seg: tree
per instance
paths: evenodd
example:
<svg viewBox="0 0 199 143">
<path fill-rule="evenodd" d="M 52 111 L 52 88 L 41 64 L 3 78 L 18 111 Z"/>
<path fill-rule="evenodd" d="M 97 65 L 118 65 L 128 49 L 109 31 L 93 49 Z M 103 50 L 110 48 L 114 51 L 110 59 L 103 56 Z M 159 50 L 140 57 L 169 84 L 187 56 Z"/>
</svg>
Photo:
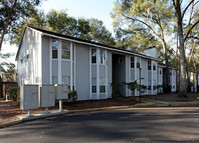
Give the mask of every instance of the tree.
<svg viewBox="0 0 199 143">
<path fill-rule="evenodd" d="M 92 41 L 104 44 L 111 46 L 115 46 L 116 45 L 115 40 L 116 39 L 112 37 L 112 35 L 106 28 L 101 20 L 93 19 L 89 19 L 90 30 L 89 34 L 91 37 Z"/>
<path fill-rule="evenodd" d="M 14 44 L 19 45 L 20 43 L 21 38 L 23 31 L 26 25 L 27 26 L 31 27 L 33 26 L 37 28 L 45 29 L 49 28 L 47 27 L 47 23 L 44 12 L 42 11 L 40 11 L 36 10 L 36 12 L 31 14 L 31 16 L 29 17 L 24 18 L 22 22 L 21 20 L 21 24 L 14 28 L 13 27 L 12 34 L 9 35 L 10 44 L 12 45 Z"/>
<path fill-rule="evenodd" d="M 143 29 L 149 32 L 158 38 L 162 43 L 163 50 L 166 67 L 166 82 L 169 83 L 170 79 L 169 72 L 168 51 L 168 47 L 166 41 L 166 35 L 170 35 L 172 27 L 169 26 L 172 24 L 170 24 L 173 17 L 174 16 L 172 12 L 171 12 L 173 7 L 172 4 L 168 3 L 168 0 L 155 0 L 157 1 L 151 0 L 145 0 L 141 1 L 137 0 L 131 1 L 133 0 L 122 0 L 122 1 L 115 4 L 115 6 L 114 10 L 112 14 L 112 18 L 114 19 L 114 25 L 115 29 L 128 27 L 129 28 L 133 27 L 131 26 L 133 25 L 137 25 Z M 131 30 L 130 28 L 129 32 L 133 32 L 132 28 Z M 166 88 L 169 86 L 165 84 Z"/>
<path fill-rule="evenodd" d="M 9 53 L 5 54 L 0 54 L 0 60 L 1 58 L 0 63 L 0 72 L 3 76 L 2 79 L 3 81 L 7 81 L 11 82 L 16 81 L 16 73 L 15 64 L 11 63 L 8 59 L 9 58 L 14 55 L 12 54 Z"/>
<path fill-rule="evenodd" d="M 159 52 L 161 52 L 160 46 L 161 48 L 161 43 L 146 29 L 142 28 L 141 25 L 137 25 L 133 24 L 135 25 L 130 25 L 129 27 L 124 29 L 118 28 L 116 32 L 116 39 L 117 45 L 115 45 L 119 48 L 126 49 L 130 50 L 134 52 L 143 53 L 150 45 L 153 46 L 157 47 Z"/>
<path fill-rule="evenodd" d="M 191 34 L 196 26 L 199 24 L 199 19 L 195 18 L 199 13 L 198 12 L 198 5 L 199 1 L 193 0 L 192 0 L 186 4 L 184 9 L 182 8 L 184 3 L 180 0 L 172 0 L 175 11 L 176 19 L 177 30 L 179 39 L 179 43 L 180 61 L 180 83 L 179 96 L 182 97 L 187 97 L 186 92 L 186 66 L 185 49 L 186 41 L 187 41 L 189 36 L 191 36 Z M 187 25 L 185 22 L 186 19 L 185 16 L 188 12 L 189 14 L 189 19 Z"/>
<path fill-rule="evenodd" d="M 23 20 L 21 26 L 16 28 L 17 29 L 12 32 L 14 33 L 11 39 L 11 43 L 19 44 L 21 36 L 22 33 L 25 26 L 27 26 L 44 29 L 70 36 L 72 36 L 78 38 L 95 42 L 97 42 L 108 45 L 113 46 L 115 45 L 114 39 L 109 31 L 104 26 L 102 21 L 96 19 L 92 19 L 78 18 L 71 17 L 64 11 L 59 11 L 51 10 L 50 12 L 45 15 L 42 11 L 37 11 L 37 14 L 32 15 L 31 19 L 29 17 Z"/>
<path fill-rule="evenodd" d="M 35 11 L 34 7 L 39 5 L 41 2 L 41 0 L 30 0 L 26 1 L 22 0 L 15 0 L 11 1 L 7 0 L 5 0 L 1 2 L 0 9 L 0 26 L 1 24 L 0 31 L 0 36 L 1 34 L 0 43 L 0 50 L 1 52 L 2 45 L 4 40 L 6 40 L 5 37 L 7 34 L 11 34 L 12 31 L 21 24 L 21 22 L 24 17 L 28 17 L 28 16 Z"/>
</svg>

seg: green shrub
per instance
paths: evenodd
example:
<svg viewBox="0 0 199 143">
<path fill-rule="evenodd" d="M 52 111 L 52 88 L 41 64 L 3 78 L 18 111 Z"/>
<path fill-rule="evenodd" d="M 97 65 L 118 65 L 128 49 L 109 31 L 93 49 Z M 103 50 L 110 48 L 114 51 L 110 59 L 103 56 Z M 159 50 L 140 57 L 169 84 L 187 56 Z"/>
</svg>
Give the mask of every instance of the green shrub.
<svg viewBox="0 0 199 143">
<path fill-rule="evenodd" d="M 66 101 L 71 102 L 77 101 L 77 92 L 74 90 L 68 90 L 68 100 Z"/>
<path fill-rule="evenodd" d="M 138 88 L 139 85 L 137 81 L 133 81 L 133 82 L 126 83 L 128 89 L 129 89 L 134 93 L 135 89 Z M 133 94 L 133 95 L 134 95 L 135 94 Z"/>
<path fill-rule="evenodd" d="M 113 98 L 120 97 L 123 95 L 120 93 L 120 89 L 126 84 L 123 82 L 112 82 L 113 83 L 110 83 L 111 88 L 112 86 L 112 96 Z"/>
<path fill-rule="evenodd" d="M 18 87 L 13 87 L 9 88 L 6 94 L 8 95 L 10 100 L 16 101 L 18 104 L 20 101 L 20 88 Z"/>
</svg>

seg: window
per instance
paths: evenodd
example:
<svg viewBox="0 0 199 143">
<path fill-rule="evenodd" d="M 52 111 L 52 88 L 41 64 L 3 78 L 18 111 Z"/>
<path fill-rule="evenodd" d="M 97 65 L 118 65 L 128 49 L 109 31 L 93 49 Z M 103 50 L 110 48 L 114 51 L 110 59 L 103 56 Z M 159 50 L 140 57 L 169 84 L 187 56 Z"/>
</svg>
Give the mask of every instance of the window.
<svg viewBox="0 0 199 143">
<path fill-rule="evenodd" d="M 148 90 L 151 90 L 151 80 L 148 80 Z"/>
<path fill-rule="evenodd" d="M 131 68 L 134 68 L 134 57 L 131 57 Z"/>
<path fill-rule="evenodd" d="M 70 77 L 68 76 L 62 76 L 62 84 L 70 85 Z"/>
<path fill-rule="evenodd" d="M 62 59 L 70 59 L 70 42 L 64 41 L 62 41 Z"/>
<path fill-rule="evenodd" d="M 97 92 L 96 89 L 97 91 L 96 86 L 96 78 L 92 78 L 92 93 L 96 93 Z"/>
<path fill-rule="evenodd" d="M 100 93 L 105 93 L 105 82 L 106 82 L 105 78 L 100 78 Z"/>
<path fill-rule="evenodd" d="M 92 49 L 92 54 L 91 52 L 92 56 L 92 63 L 96 63 L 96 49 Z"/>
<path fill-rule="evenodd" d="M 140 68 L 140 58 L 137 58 L 137 68 Z"/>
<path fill-rule="evenodd" d="M 104 49 L 100 49 L 100 64 L 105 64 L 105 50 Z"/>
<path fill-rule="evenodd" d="M 156 63 L 157 62 L 153 61 L 153 70 L 156 70 Z"/>
<path fill-rule="evenodd" d="M 151 70 L 151 60 L 148 60 L 148 70 Z"/>
<path fill-rule="evenodd" d="M 52 59 L 57 59 L 58 57 L 58 40 L 53 40 L 52 43 Z"/>
<path fill-rule="evenodd" d="M 160 74 L 161 76 L 162 72 L 160 69 Z"/>
<path fill-rule="evenodd" d="M 156 80 L 153 80 L 153 90 L 156 90 L 156 86 L 157 88 L 156 84 Z"/>
<path fill-rule="evenodd" d="M 52 84 L 57 84 L 58 82 L 58 77 L 56 76 L 52 76 Z"/>
</svg>

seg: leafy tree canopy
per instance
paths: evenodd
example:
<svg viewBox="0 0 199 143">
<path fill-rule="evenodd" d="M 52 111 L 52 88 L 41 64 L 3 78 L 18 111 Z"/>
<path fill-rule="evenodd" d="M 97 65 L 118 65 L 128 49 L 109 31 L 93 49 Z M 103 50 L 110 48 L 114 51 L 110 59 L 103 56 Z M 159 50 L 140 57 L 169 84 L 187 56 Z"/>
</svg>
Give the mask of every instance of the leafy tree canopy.
<svg viewBox="0 0 199 143">
<path fill-rule="evenodd" d="M 12 35 L 12 31 L 16 28 L 20 26 L 22 21 L 25 17 L 30 17 L 34 12 L 35 14 L 35 7 L 39 5 L 42 1 L 42 0 L 6 0 L 2 0 L 0 4 L 0 41 L 0 51 L 2 46 L 3 41 L 8 40 L 9 40 L 9 36 Z"/>
<path fill-rule="evenodd" d="M 113 46 L 115 45 L 114 38 L 113 38 L 111 33 L 107 30 L 102 21 L 95 19 L 75 18 L 70 16 L 65 12 L 67 11 L 59 11 L 51 10 L 50 12 L 45 15 L 43 11 L 37 11 L 37 14 L 33 14 L 31 18 L 28 18 L 22 21 L 23 24 L 19 27 L 18 27 L 13 31 L 14 33 L 11 39 L 11 43 L 14 44 L 19 44 L 21 35 L 25 26 L 35 27 L 36 28 L 40 28 L 63 34 L 70 36 L 87 40 L 97 42 L 108 45 Z"/>
<path fill-rule="evenodd" d="M 0 52 L 0 73 L 3 78 L 1 79 L 4 81 L 11 82 L 16 81 L 16 69 L 15 64 L 11 63 L 8 59 L 9 58 L 15 55 L 13 54 L 8 53 L 6 54 L 1 54 Z"/>
</svg>

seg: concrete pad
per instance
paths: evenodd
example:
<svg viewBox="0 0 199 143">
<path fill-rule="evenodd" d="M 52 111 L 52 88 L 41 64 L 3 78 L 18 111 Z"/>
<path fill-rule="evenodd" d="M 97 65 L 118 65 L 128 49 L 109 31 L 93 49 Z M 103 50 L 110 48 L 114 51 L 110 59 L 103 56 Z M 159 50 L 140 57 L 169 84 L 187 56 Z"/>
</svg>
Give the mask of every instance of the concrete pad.
<svg viewBox="0 0 199 143">
<path fill-rule="evenodd" d="M 28 116 L 28 114 L 23 114 L 15 116 L 19 118 L 23 121 L 26 121 L 38 119 L 42 118 L 47 117 L 55 116 L 65 114 L 70 112 L 68 110 L 64 110 L 60 112 L 59 110 L 49 110 L 48 114 L 47 112 L 46 114 L 45 111 L 43 111 L 36 113 L 31 114 L 31 116 Z"/>
</svg>

